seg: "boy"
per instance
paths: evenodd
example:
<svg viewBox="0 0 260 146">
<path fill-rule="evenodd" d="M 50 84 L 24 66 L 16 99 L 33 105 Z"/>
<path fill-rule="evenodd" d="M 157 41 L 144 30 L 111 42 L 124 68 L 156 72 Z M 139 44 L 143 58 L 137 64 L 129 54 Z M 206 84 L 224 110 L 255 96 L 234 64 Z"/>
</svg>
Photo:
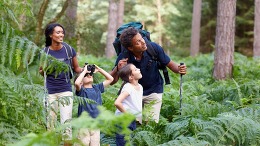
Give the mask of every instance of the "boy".
<svg viewBox="0 0 260 146">
<path fill-rule="evenodd" d="M 76 95 L 79 96 L 90 99 L 96 102 L 97 103 L 89 103 L 85 102 L 84 104 L 79 104 L 78 111 L 78 116 L 80 116 L 84 111 L 88 113 L 92 118 L 96 118 L 98 116 L 99 112 L 97 106 L 102 105 L 102 101 L 101 94 L 102 93 L 104 92 L 104 88 L 108 86 L 113 80 L 113 77 L 108 73 L 104 70 L 96 65 L 85 65 L 83 70 L 75 81 Z M 81 142 L 85 145 L 92 146 L 96 146 L 100 145 L 100 131 L 98 130 L 93 130 L 83 129 L 81 130 L 80 131 L 79 138 Z M 97 84 L 93 84 L 93 74 L 99 72 L 106 78 L 102 83 Z"/>
</svg>

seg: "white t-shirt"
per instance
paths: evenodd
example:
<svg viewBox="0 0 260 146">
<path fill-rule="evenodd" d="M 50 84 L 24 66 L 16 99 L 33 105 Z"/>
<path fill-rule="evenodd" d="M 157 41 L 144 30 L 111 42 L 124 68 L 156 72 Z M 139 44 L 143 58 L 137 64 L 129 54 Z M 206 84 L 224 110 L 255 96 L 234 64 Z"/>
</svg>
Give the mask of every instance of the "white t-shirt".
<svg viewBox="0 0 260 146">
<path fill-rule="evenodd" d="M 121 91 L 121 92 L 125 92 L 129 93 L 129 96 L 125 98 L 122 102 L 123 106 L 126 111 L 135 115 L 138 122 L 139 121 L 141 124 L 142 120 L 142 104 L 143 88 L 139 83 L 139 90 L 136 90 L 130 83 L 126 83 L 123 87 Z M 120 110 L 117 109 L 115 113 L 115 115 L 117 115 L 122 114 Z"/>
</svg>

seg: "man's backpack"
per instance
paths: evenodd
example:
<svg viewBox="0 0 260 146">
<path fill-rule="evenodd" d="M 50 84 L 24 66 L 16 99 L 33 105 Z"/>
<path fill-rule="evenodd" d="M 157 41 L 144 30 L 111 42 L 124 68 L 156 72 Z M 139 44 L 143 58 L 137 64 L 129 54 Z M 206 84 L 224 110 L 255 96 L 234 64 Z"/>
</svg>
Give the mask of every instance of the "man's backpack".
<svg viewBox="0 0 260 146">
<path fill-rule="evenodd" d="M 150 37 L 150 33 L 147 31 L 143 29 L 142 30 L 143 26 L 140 22 L 129 22 L 131 23 L 124 24 L 120 26 L 117 30 L 116 38 L 115 39 L 113 43 L 113 45 L 117 54 L 117 57 L 120 53 L 124 53 L 127 54 L 128 52 L 128 50 L 122 46 L 119 37 L 120 39 L 120 36 L 124 30 L 125 29 L 129 27 L 133 27 L 137 29 L 142 36 L 146 43 L 147 47 L 147 53 L 151 56 L 153 60 L 157 62 L 158 66 L 159 69 L 163 71 L 164 78 L 165 80 L 165 84 L 170 84 L 170 82 L 168 74 L 167 67 L 162 65 L 161 64 L 158 60 L 158 55 L 154 48 L 153 47 L 150 43 L 151 41 Z"/>
<path fill-rule="evenodd" d="M 62 42 L 62 43 L 65 48 L 66 54 L 67 54 L 67 58 L 65 58 L 62 60 L 59 61 L 64 61 L 69 60 L 69 65 L 70 71 L 69 74 L 71 79 L 74 75 L 74 69 L 72 61 L 73 62 L 72 60 L 73 56 L 72 47 L 66 43 L 64 42 Z M 44 50 L 44 51 L 48 56 L 49 49 L 48 51 L 49 47 L 45 47 Z"/>
</svg>

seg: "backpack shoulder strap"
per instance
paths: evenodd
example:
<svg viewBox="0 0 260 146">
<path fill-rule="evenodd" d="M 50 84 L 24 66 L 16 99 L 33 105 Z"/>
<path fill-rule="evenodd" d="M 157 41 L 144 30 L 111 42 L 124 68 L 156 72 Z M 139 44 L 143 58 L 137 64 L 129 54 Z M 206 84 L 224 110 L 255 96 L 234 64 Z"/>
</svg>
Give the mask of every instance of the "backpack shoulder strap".
<svg viewBox="0 0 260 146">
<path fill-rule="evenodd" d="M 73 69 L 73 62 L 72 57 L 73 59 L 72 47 L 66 43 L 64 42 L 61 43 L 65 46 L 63 47 L 65 47 L 68 59 L 69 59 L 71 68 Z M 68 50 L 68 48 L 69 48 L 69 49 Z"/>
<path fill-rule="evenodd" d="M 44 47 L 43 50 L 47 55 L 48 53 L 48 51 L 49 47 Z"/>
<path fill-rule="evenodd" d="M 72 57 L 73 59 L 73 55 L 71 46 L 64 42 L 61 43 L 64 45 L 67 56 L 70 64 L 69 68 L 70 66 L 70 77 L 71 79 L 74 75 L 73 70 L 74 72 L 73 62 Z M 69 47 L 69 51 L 68 49 Z"/>
<path fill-rule="evenodd" d="M 64 42 L 61 43 L 64 45 L 66 50 L 68 54 L 66 55 L 68 55 L 68 59 L 72 60 L 73 57 L 72 48 L 71 46 Z M 69 51 L 68 49 L 69 47 Z"/>
<path fill-rule="evenodd" d="M 150 42 L 146 37 L 143 37 L 143 39 L 144 39 L 147 46 L 147 53 L 151 56 L 153 60 L 158 61 L 158 55 L 156 51 Z"/>
</svg>

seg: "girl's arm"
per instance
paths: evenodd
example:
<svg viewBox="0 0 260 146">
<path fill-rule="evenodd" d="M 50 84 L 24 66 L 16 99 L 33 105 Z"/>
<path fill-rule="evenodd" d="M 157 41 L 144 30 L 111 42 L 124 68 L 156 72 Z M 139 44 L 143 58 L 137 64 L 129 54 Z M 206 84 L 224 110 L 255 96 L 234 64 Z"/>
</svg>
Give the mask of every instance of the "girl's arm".
<svg viewBox="0 0 260 146">
<path fill-rule="evenodd" d="M 124 91 L 118 96 L 118 97 L 114 103 L 114 104 L 118 110 L 122 112 L 123 113 L 127 112 L 126 111 L 124 108 L 122 103 L 124 99 L 128 97 L 129 95 L 129 93 Z"/>
<path fill-rule="evenodd" d="M 95 69 L 96 67 L 95 72 L 97 71 L 100 72 L 104 77 L 105 75 L 106 80 L 105 78 L 105 82 L 104 80 L 103 83 L 104 87 L 108 87 L 110 84 L 114 79 L 110 74 L 101 68 L 96 65 L 95 64 Z"/>
</svg>

